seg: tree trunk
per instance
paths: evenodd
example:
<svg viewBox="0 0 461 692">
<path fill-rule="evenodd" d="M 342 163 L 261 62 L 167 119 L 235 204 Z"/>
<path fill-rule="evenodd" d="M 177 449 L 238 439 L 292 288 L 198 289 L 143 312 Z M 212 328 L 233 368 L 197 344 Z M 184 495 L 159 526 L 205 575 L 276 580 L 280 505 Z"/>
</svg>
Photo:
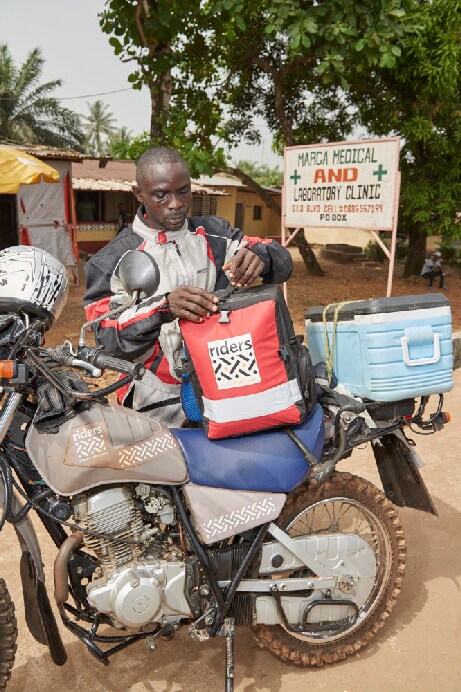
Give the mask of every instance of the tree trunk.
<svg viewBox="0 0 461 692">
<path fill-rule="evenodd" d="M 312 276 L 324 276 L 325 272 L 321 267 L 308 241 L 306 240 L 304 231 L 303 229 L 297 233 L 291 244 L 295 245 L 298 249 L 303 260 L 307 273 Z M 290 229 L 288 230 L 292 231 L 295 229 Z"/>
<path fill-rule="evenodd" d="M 168 123 L 169 106 L 172 89 L 172 84 L 171 71 L 167 70 L 163 74 L 158 76 L 150 86 L 151 104 L 151 114 L 150 135 L 152 140 L 161 146 L 165 141 L 165 137 L 164 128 Z"/>
<path fill-rule="evenodd" d="M 419 275 L 424 263 L 426 255 L 426 247 L 427 233 L 419 227 L 414 226 L 409 229 L 409 242 L 407 258 L 403 274 L 403 279 L 413 275 Z"/>
<path fill-rule="evenodd" d="M 228 167 L 225 171 L 239 178 L 249 189 L 256 193 L 266 204 L 271 209 L 281 218 L 281 208 L 276 197 L 266 189 L 253 180 L 252 178 L 236 167 Z M 292 242 L 298 249 L 302 258 L 308 275 L 317 276 L 324 276 L 325 274 L 317 260 L 315 255 L 307 240 L 303 231 L 300 230 Z"/>
</svg>

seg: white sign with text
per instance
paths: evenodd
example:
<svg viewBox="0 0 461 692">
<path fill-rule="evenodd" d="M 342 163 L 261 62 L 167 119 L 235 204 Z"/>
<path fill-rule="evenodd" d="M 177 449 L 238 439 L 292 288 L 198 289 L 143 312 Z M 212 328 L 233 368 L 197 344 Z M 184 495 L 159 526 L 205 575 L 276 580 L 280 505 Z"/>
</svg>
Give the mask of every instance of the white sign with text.
<svg viewBox="0 0 461 692">
<path fill-rule="evenodd" d="M 285 227 L 347 227 L 376 230 L 393 230 L 398 201 L 396 194 L 400 151 L 399 138 L 390 138 L 292 147 L 285 148 L 284 165 Z"/>
</svg>

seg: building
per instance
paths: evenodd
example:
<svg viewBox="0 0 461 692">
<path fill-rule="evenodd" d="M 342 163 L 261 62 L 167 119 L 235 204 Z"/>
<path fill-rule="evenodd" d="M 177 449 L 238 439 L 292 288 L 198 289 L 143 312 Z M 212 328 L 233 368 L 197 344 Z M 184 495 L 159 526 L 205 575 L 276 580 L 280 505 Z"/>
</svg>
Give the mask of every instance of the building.
<svg viewBox="0 0 461 692">
<path fill-rule="evenodd" d="M 233 226 L 241 229 L 248 235 L 253 236 L 274 238 L 279 240 L 281 236 L 281 218 L 276 212 L 269 208 L 256 192 L 251 190 L 237 178 L 229 175 L 220 174 L 211 177 L 200 176 L 198 183 L 208 186 L 226 193 L 226 197 L 221 197 L 216 200 L 216 208 L 208 212 L 227 219 Z M 279 206 L 281 205 L 281 190 L 277 188 L 263 187 L 274 198 Z"/>
<path fill-rule="evenodd" d="M 78 261 L 78 250 L 74 233 L 73 218 L 73 202 L 71 165 L 73 161 L 81 160 L 84 156 L 78 152 L 61 149 L 46 145 L 35 145 L 11 144 L 14 148 L 38 158 L 51 166 L 60 173 L 59 183 L 42 182 L 31 185 L 21 185 L 17 195 L 0 195 L 0 218 L 2 231 L 0 239 L 0 248 L 18 244 L 31 245 L 42 248 L 57 258 L 66 266 L 70 279 L 77 283 L 78 279 L 77 265 Z"/>
</svg>

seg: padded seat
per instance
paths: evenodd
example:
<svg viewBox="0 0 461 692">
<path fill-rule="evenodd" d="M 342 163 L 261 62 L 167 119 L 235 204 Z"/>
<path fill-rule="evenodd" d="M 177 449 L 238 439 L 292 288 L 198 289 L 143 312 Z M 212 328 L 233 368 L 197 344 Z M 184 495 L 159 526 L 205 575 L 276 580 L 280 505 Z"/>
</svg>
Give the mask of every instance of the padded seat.
<svg viewBox="0 0 461 692">
<path fill-rule="evenodd" d="M 297 486 L 309 475 L 309 466 L 302 453 L 286 433 L 280 430 L 262 432 L 244 436 L 217 440 L 209 440 L 203 429 L 199 428 L 170 429 L 182 449 L 189 472 L 190 479 L 194 484 L 211 487 L 238 490 L 287 493 Z M 322 455 L 324 442 L 324 421 L 322 408 L 318 403 L 304 422 L 291 428 L 317 459 Z"/>
</svg>

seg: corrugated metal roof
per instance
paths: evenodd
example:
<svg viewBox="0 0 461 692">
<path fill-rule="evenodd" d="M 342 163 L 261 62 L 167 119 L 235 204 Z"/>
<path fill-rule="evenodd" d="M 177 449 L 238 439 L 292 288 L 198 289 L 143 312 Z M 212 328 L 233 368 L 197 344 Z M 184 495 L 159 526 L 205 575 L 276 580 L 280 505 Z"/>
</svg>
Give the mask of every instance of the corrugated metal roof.
<svg viewBox="0 0 461 692">
<path fill-rule="evenodd" d="M 80 178 L 72 177 L 72 185 L 73 189 L 80 190 L 103 191 L 116 191 L 131 192 L 134 181 L 84 178 Z"/>
<path fill-rule="evenodd" d="M 132 186 L 135 185 L 135 180 L 115 180 L 95 178 L 80 178 L 72 177 L 72 183 L 73 189 L 78 190 L 105 191 L 115 191 L 132 192 Z M 229 193 L 212 189 L 192 182 L 192 193 L 195 194 L 225 196 Z"/>
<path fill-rule="evenodd" d="M 221 175 L 217 175 L 209 176 L 201 175 L 199 179 L 200 184 L 213 186 L 214 187 L 235 187 L 244 189 L 249 191 L 253 191 L 239 179 L 233 176 Z M 281 189 L 267 186 L 260 186 L 265 190 L 273 194 L 281 194 Z"/>
<path fill-rule="evenodd" d="M 14 144 L 10 142 L 5 142 L 6 146 L 10 145 L 19 150 L 34 156 L 40 159 L 55 159 L 77 161 L 81 160 L 86 156 L 79 152 L 71 150 L 66 150 L 51 146 L 46 145 L 20 144 Z"/>
</svg>

